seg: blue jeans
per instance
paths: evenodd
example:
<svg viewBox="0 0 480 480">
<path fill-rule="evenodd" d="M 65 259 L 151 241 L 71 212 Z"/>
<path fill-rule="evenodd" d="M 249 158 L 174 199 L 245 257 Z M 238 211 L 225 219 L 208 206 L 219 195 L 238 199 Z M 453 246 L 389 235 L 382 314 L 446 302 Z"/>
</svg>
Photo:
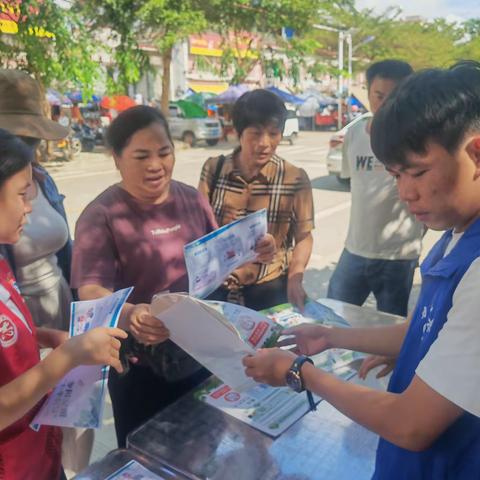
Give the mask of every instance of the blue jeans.
<svg viewBox="0 0 480 480">
<path fill-rule="evenodd" d="M 372 291 L 374 295 L 378 310 L 403 316 L 407 315 L 409 298 L 415 269 L 418 264 L 418 260 L 391 260 L 371 259 L 352 254 L 344 249 L 341 255 L 337 266 L 330 279 L 327 297 L 358 305 L 362 305 Z"/>
</svg>

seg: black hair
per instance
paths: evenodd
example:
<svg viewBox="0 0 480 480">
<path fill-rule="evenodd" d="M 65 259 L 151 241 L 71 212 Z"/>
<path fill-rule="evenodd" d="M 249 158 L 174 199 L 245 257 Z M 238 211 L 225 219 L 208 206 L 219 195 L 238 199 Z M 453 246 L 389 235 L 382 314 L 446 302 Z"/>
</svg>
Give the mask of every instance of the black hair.
<svg viewBox="0 0 480 480">
<path fill-rule="evenodd" d="M 385 79 L 393 80 L 397 84 L 413 73 L 412 67 L 406 62 L 400 60 L 388 59 L 371 64 L 366 72 L 367 86 L 369 90 L 374 79 L 378 77 Z"/>
<path fill-rule="evenodd" d="M 239 137 L 246 128 L 253 126 L 273 126 L 283 131 L 287 115 L 287 111 L 283 101 L 276 94 L 264 89 L 258 89 L 244 93 L 236 102 L 233 107 L 232 118 L 233 125 Z"/>
<path fill-rule="evenodd" d="M 154 123 L 160 123 L 164 129 L 170 142 L 173 147 L 173 142 L 167 120 L 161 111 L 153 107 L 142 105 L 137 105 L 122 112 L 113 120 L 106 133 L 106 143 L 112 149 L 115 154 L 120 155 L 129 142 L 131 138 L 136 132 L 149 126 Z"/>
<path fill-rule="evenodd" d="M 425 154 L 428 142 L 433 142 L 443 147 L 450 153 L 454 152 L 468 131 L 480 130 L 480 63 L 472 61 L 462 61 L 447 69 L 430 69 L 414 74 L 397 88 L 384 103 L 374 117 L 371 129 L 371 146 L 377 158 L 385 164 L 407 166 L 408 162 L 406 157 L 408 153 Z"/>
<path fill-rule="evenodd" d="M 0 129 L 0 187 L 11 177 L 25 168 L 33 161 L 34 153 L 23 141 L 14 135 L 3 129 Z"/>
</svg>

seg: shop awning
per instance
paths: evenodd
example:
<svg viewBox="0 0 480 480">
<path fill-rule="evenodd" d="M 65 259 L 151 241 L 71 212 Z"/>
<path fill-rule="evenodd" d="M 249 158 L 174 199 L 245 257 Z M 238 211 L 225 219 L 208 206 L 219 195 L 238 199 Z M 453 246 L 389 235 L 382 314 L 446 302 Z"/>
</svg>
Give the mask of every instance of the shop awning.
<svg viewBox="0 0 480 480">
<path fill-rule="evenodd" d="M 188 87 L 198 93 L 201 92 L 208 92 L 218 94 L 225 91 L 229 86 L 227 82 L 212 83 L 192 82 L 188 82 Z"/>
</svg>

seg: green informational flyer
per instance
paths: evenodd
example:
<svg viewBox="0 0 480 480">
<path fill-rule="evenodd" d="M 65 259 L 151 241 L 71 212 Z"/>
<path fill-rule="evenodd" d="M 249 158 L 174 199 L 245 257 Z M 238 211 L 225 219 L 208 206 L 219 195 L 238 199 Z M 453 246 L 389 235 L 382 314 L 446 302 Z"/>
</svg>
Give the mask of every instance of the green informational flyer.
<svg viewBox="0 0 480 480">
<path fill-rule="evenodd" d="M 248 424 L 257 429 L 274 437 L 278 436 L 310 410 L 305 393 L 298 394 L 287 387 L 274 388 L 263 384 L 257 384 L 252 388 L 242 392 L 237 392 L 216 378 L 212 378 L 207 384 L 196 390 L 195 397 Z M 242 338 L 254 348 L 265 348 L 274 346 L 284 329 L 305 322 L 312 322 L 345 327 L 350 326 L 347 322 L 325 305 L 309 300 L 303 315 L 290 304 L 283 304 L 261 312 L 256 312 L 241 306 L 220 302 L 207 302 L 220 311 L 235 327 Z M 363 356 L 355 352 L 337 349 L 331 349 L 312 357 L 316 366 L 341 378 L 347 380 L 357 373 L 349 364 Z M 315 397 L 318 404 L 320 397 Z"/>
</svg>

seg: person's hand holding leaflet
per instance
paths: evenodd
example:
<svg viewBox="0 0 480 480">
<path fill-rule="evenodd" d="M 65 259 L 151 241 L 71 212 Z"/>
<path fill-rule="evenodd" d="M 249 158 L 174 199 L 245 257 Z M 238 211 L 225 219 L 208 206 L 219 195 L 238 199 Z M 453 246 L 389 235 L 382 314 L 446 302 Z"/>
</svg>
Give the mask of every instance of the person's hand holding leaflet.
<svg viewBox="0 0 480 480">
<path fill-rule="evenodd" d="M 128 333 L 118 328 L 97 327 L 90 330 L 83 334 L 72 337 L 61 345 L 58 349 L 66 354 L 71 363 L 71 369 L 81 365 L 108 365 L 114 368 L 120 373 L 124 370 L 119 359 L 119 354 L 121 343 L 119 338 L 126 338 Z"/>
<path fill-rule="evenodd" d="M 271 234 L 267 233 L 261 238 L 257 242 L 255 246 L 255 251 L 257 255 L 256 261 L 258 262 L 267 264 L 272 262 L 274 258 L 277 251 L 275 240 Z"/>
<path fill-rule="evenodd" d="M 244 357 L 242 361 L 245 368 L 246 375 L 253 378 L 257 382 L 271 385 L 272 386 L 284 386 L 286 382 L 285 378 L 286 374 L 296 357 L 295 354 L 287 350 L 283 350 L 279 348 L 271 348 L 267 349 L 261 349 L 257 351 L 255 355 L 251 355 Z"/>
<path fill-rule="evenodd" d="M 170 333 L 161 320 L 158 319 L 151 314 L 150 305 L 146 304 L 140 304 L 134 305 L 130 304 L 126 304 L 122 313 L 121 325 L 133 334 L 134 337 L 140 342 L 146 345 L 151 345 L 161 343 L 165 341 L 169 338 Z"/>
<path fill-rule="evenodd" d="M 304 313 L 305 303 L 307 299 L 307 295 L 303 287 L 303 273 L 299 272 L 288 276 L 287 294 L 289 303 L 290 303 L 299 309 L 301 313 Z"/>
<path fill-rule="evenodd" d="M 119 358 L 120 341 L 117 339 L 127 337 L 127 333 L 120 329 L 99 327 L 91 330 L 81 335 L 75 336 L 66 341 L 53 351 L 42 361 L 10 382 L 0 388 L 0 431 L 12 424 L 24 415 L 40 401 L 44 395 L 48 392 L 71 370 L 81 365 L 108 365 L 116 369 L 120 374 L 123 370 Z"/>
<path fill-rule="evenodd" d="M 331 347 L 331 341 L 330 337 L 333 329 L 325 326 L 306 323 L 299 324 L 300 325 L 286 329 L 282 332 L 282 336 L 288 336 L 276 343 L 279 347 L 286 346 L 294 346 L 291 349 L 294 353 L 307 355 L 307 356 L 319 353 Z"/>
</svg>

